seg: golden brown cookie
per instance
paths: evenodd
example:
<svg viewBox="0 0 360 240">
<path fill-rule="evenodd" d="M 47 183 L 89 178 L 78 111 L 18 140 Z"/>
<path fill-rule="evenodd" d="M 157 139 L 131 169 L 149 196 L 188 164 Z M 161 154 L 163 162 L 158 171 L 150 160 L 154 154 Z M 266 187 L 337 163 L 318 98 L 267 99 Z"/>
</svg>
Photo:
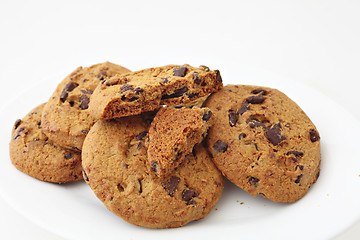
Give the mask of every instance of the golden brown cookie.
<svg viewBox="0 0 360 240">
<path fill-rule="evenodd" d="M 276 89 L 262 87 L 238 85 L 227 85 L 220 91 L 210 96 L 205 104 L 213 112 L 215 119 L 215 124 L 210 128 L 207 141 L 208 148 L 213 156 L 213 161 L 222 173 L 232 182 L 254 196 L 259 195 L 277 202 L 293 202 L 305 195 L 311 185 L 316 182 L 320 171 L 320 136 L 314 125 L 301 108 L 284 94 Z"/>
<path fill-rule="evenodd" d="M 150 127 L 146 143 L 148 158 L 147 157 L 148 163 L 152 170 L 160 177 L 165 177 L 172 173 L 183 161 L 186 157 L 185 156 L 192 152 L 195 144 L 201 143 L 204 138 L 207 134 L 208 128 L 213 124 L 212 112 L 207 108 L 176 108 L 164 107 L 158 111 Z"/>
<path fill-rule="evenodd" d="M 150 228 L 171 228 L 183 226 L 189 222 L 203 218 L 210 213 L 219 199 L 222 193 L 224 181 L 221 173 L 217 170 L 205 148 L 201 146 L 197 147 L 193 154 L 189 154 L 179 168 L 165 179 L 158 178 L 147 164 L 147 153 L 144 145 L 145 137 L 144 131 L 148 133 L 152 116 L 142 115 L 126 117 L 115 120 L 98 121 L 91 129 L 85 140 L 82 154 L 83 160 L 84 178 L 96 195 L 105 205 L 108 209 L 128 222 L 140 226 Z"/>
<path fill-rule="evenodd" d="M 85 68 L 80 67 L 68 76 L 60 83 L 44 108 L 41 124 L 44 132 L 49 138 L 51 140 L 61 146 L 70 149 L 80 151 L 86 135 L 96 120 L 89 113 L 88 108 L 91 96 L 95 88 L 101 81 L 117 74 L 129 72 L 129 70 L 121 66 L 108 62 L 98 64 Z"/>
<path fill-rule="evenodd" d="M 203 66 L 196 68 L 186 65 L 181 66 L 177 65 L 168 65 L 166 66 L 146 69 L 113 77 L 101 83 L 95 90 L 89 108 L 92 115 L 97 119 L 109 119 L 140 114 L 141 112 L 152 111 L 158 108 L 162 105 L 174 106 L 191 102 L 217 91 L 222 88 L 222 79 L 218 70 L 212 71 L 207 67 Z"/>
<path fill-rule="evenodd" d="M 10 156 L 12 164 L 19 170 L 31 176 L 40 180 L 57 183 L 61 183 L 79 180 L 82 179 L 81 157 L 80 153 L 71 150 L 65 149 L 55 144 L 46 137 L 42 132 L 40 122 L 42 112 L 45 104 L 42 104 L 34 109 L 21 120 L 17 120 L 13 128 L 10 144 Z"/>
</svg>

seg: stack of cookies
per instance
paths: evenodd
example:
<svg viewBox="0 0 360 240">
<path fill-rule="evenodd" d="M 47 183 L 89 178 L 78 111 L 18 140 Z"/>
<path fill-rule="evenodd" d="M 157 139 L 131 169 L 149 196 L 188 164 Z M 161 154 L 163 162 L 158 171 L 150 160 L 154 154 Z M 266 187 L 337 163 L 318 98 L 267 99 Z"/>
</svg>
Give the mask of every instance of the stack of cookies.
<svg viewBox="0 0 360 240">
<path fill-rule="evenodd" d="M 302 110 L 284 94 L 275 89 L 242 85 L 228 85 L 224 87 L 219 70 L 214 71 L 205 66 L 198 67 L 170 65 L 133 72 L 116 64 L 108 62 L 85 68 L 78 68 L 60 83 L 48 102 L 37 107 L 21 120 L 15 122 L 10 143 L 10 158 L 16 168 L 33 177 L 43 181 L 62 183 L 83 179 L 110 211 L 132 224 L 149 228 L 170 228 L 183 226 L 189 222 L 201 219 L 208 215 L 221 197 L 224 185 L 224 177 L 254 196 L 262 196 L 276 202 L 293 202 L 304 196 L 310 187 L 318 179 L 320 168 L 320 138 L 315 126 Z"/>
</svg>

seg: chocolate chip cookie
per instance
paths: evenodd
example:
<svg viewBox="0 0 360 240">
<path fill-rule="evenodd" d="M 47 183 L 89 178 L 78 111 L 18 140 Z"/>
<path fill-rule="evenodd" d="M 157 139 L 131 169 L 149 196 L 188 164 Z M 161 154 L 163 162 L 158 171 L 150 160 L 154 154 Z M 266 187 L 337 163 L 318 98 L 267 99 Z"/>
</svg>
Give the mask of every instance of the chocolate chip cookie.
<svg viewBox="0 0 360 240">
<path fill-rule="evenodd" d="M 141 112 L 152 111 L 158 108 L 162 105 L 174 106 L 191 102 L 217 91 L 222 88 L 222 80 L 219 70 L 212 71 L 207 66 L 202 66 L 195 68 L 188 65 L 179 66 L 177 65 L 168 65 L 162 67 L 152 68 L 113 77 L 104 81 L 95 89 L 92 100 L 89 108 L 92 115 L 97 119 L 110 119 L 120 117 L 140 114 Z"/>
<path fill-rule="evenodd" d="M 207 134 L 208 128 L 213 124 L 212 112 L 207 108 L 176 108 L 164 107 L 159 110 L 151 125 L 146 143 L 148 158 L 147 157 L 148 163 L 152 170 L 160 177 L 164 177 L 170 174 L 181 164 L 188 154 L 190 154 L 196 144 L 201 143 L 204 138 Z"/>
<path fill-rule="evenodd" d="M 153 116 L 143 114 L 140 115 L 111 120 L 98 121 L 92 128 L 85 139 L 82 154 L 83 159 L 84 179 L 98 197 L 110 211 L 132 224 L 149 228 L 171 228 L 183 226 L 189 222 L 203 218 L 210 213 L 219 199 L 222 193 L 224 181 L 221 173 L 217 170 L 205 148 L 201 146 L 196 147 L 193 153 L 187 155 L 182 164 L 167 178 L 161 179 L 151 170 L 147 163 L 147 154 L 144 141 Z"/>
<path fill-rule="evenodd" d="M 60 147 L 48 139 L 41 131 L 41 115 L 45 104 L 42 104 L 34 109 L 21 120 L 17 119 L 13 128 L 10 144 L 10 156 L 12 164 L 19 170 L 31 176 L 40 180 L 57 183 L 61 183 L 79 180 L 82 179 L 81 157 L 80 153 Z"/>
<path fill-rule="evenodd" d="M 41 125 L 45 134 L 54 142 L 63 147 L 79 151 L 82 149 L 82 145 L 86 135 L 96 120 L 89 113 L 88 109 L 92 93 L 98 84 L 103 80 L 118 74 L 129 72 L 129 70 L 121 66 L 108 62 L 98 64 L 85 68 L 79 67 L 59 84 L 44 109 L 41 121 Z"/>
<path fill-rule="evenodd" d="M 284 94 L 276 89 L 262 87 L 238 85 L 227 85 L 223 89 L 209 97 L 204 105 L 212 110 L 215 118 L 215 124 L 210 128 L 207 140 L 207 146 L 213 157 L 214 162 L 220 171 L 232 182 L 254 196 L 259 195 L 277 202 L 293 202 L 305 195 L 311 185 L 316 182 L 320 171 L 320 136 L 315 126 L 301 108 Z"/>
</svg>

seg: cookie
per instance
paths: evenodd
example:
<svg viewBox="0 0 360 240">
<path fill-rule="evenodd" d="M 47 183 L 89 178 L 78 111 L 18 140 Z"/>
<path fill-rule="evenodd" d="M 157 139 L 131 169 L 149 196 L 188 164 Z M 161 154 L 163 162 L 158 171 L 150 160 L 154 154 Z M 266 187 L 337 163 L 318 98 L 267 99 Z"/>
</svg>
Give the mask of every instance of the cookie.
<svg viewBox="0 0 360 240">
<path fill-rule="evenodd" d="M 95 89 L 92 100 L 89 107 L 91 114 L 97 119 L 109 119 L 140 114 L 141 112 L 152 111 L 158 108 L 162 105 L 174 106 L 191 102 L 217 91 L 222 88 L 222 80 L 219 70 L 211 71 L 208 67 L 202 66 L 196 68 L 186 65 L 181 66 L 175 65 L 168 65 L 162 67 L 152 68 L 116 76 L 104 81 Z"/>
<path fill-rule="evenodd" d="M 319 175 L 321 158 L 320 151 L 320 136 L 313 123 L 298 105 L 281 92 L 275 89 L 262 87 L 237 85 L 227 85 L 220 91 L 209 97 L 204 105 L 211 109 L 216 121 L 209 131 L 207 139 L 207 146 L 213 157 L 213 161 L 221 172 L 232 182 L 254 196 L 260 195 L 276 202 L 293 202 L 304 196 L 311 185 L 315 183 Z"/>
<path fill-rule="evenodd" d="M 149 130 L 148 137 L 146 142 L 148 163 L 152 170 L 160 177 L 165 177 L 172 173 L 183 161 L 189 153 L 191 153 L 195 145 L 202 142 L 202 141 L 207 134 L 208 128 L 213 124 L 212 112 L 207 108 L 178 108 L 163 107 L 159 110 L 154 119 Z"/>
<path fill-rule="evenodd" d="M 187 155 L 182 164 L 174 173 L 164 179 L 157 177 L 147 164 L 147 154 L 145 146 L 145 133 L 149 131 L 151 117 L 145 114 L 112 120 L 98 121 L 91 129 L 85 140 L 82 153 L 84 174 L 84 179 L 98 197 L 110 211 L 132 224 L 149 228 L 171 228 L 183 226 L 189 222 L 203 218 L 210 213 L 219 199 L 222 193 L 224 181 L 222 176 L 213 163 L 208 153 L 204 147 L 198 146 L 192 154 Z"/>
<path fill-rule="evenodd" d="M 129 72 L 129 70 L 118 65 L 108 62 L 98 64 L 85 68 L 79 67 L 59 84 L 44 109 L 41 123 L 43 131 L 52 141 L 63 147 L 79 151 L 82 149 L 82 145 L 86 135 L 96 120 L 89 113 L 88 108 L 91 96 L 97 85 L 103 80 L 117 74 Z"/>
<path fill-rule="evenodd" d="M 42 133 L 40 122 L 43 109 L 45 104 L 42 104 L 34 109 L 27 115 L 22 120 L 18 119 L 15 123 L 12 132 L 11 140 L 9 145 L 11 162 L 17 169 L 37 179 L 44 181 L 58 183 L 63 183 L 82 179 L 81 154 L 77 152 L 63 148 L 55 144 Z"/>
</svg>

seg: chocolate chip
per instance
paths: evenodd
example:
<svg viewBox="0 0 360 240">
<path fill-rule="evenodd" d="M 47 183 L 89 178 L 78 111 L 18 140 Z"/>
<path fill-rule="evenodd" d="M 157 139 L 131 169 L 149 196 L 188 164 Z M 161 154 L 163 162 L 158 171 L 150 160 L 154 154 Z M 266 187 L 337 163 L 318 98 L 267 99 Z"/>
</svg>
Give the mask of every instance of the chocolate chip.
<svg viewBox="0 0 360 240">
<path fill-rule="evenodd" d="M 85 181 L 89 181 L 89 179 L 84 169 L 82 167 L 82 170 L 84 178 Z"/>
<path fill-rule="evenodd" d="M 296 178 L 295 183 L 300 183 L 300 181 L 303 176 L 303 174 L 299 174 L 301 175 L 297 176 L 297 180 Z"/>
<path fill-rule="evenodd" d="M 180 181 L 180 178 L 178 177 L 172 176 L 169 180 L 168 182 L 163 184 L 164 189 L 168 191 L 168 194 L 172 197 L 173 197 Z"/>
<path fill-rule="evenodd" d="M 82 91 L 80 92 L 91 95 L 93 92 L 92 90 L 86 89 L 85 90 L 83 89 L 79 91 Z"/>
<path fill-rule="evenodd" d="M 17 132 L 18 133 L 22 132 L 22 131 L 26 129 L 23 127 L 22 127 L 18 129 Z"/>
<path fill-rule="evenodd" d="M 154 161 L 152 161 L 151 164 L 151 170 L 157 173 L 158 172 L 158 168 L 157 170 L 158 166 L 158 162 Z"/>
<path fill-rule="evenodd" d="M 304 167 L 305 166 L 301 165 L 296 166 L 301 170 L 305 169 L 304 168 Z"/>
<path fill-rule="evenodd" d="M 212 113 L 213 112 L 209 111 L 207 112 L 203 115 L 202 120 L 207 121 L 212 117 Z"/>
<path fill-rule="evenodd" d="M 14 140 L 18 139 L 17 138 L 21 136 L 20 134 L 16 134 L 13 139 Z"/>
<path fill-rule="evenodd" d="M 37 123 L 38 127 L 39 126 L 41 125 L 41 121 L 40 119 Z"/>
<path fill-rule="evenodd" d="M 253 128 L 260 127 L 264 127 L 265 129 L 265 125 L 262 123 L 256 120 L 250 120 L 246 121 L 247 125 L 248 123 L 250 127 Z"/>
<path fill-rule="evenodd" d="M 219 70 L 215 70 L 216 76 L 216 80 L 220 83 L 222 83 L 222 78 L 220 74 L 220 71 Z"/>
<path fill-rule="evenodd" d="M 182 200 L 189 203 L 191 199 L 192 199 L 198 196 L 199 194 L 192 190 L 190 190 L 184 189 L 182 193 Z"/>
<path fill-rule="evenodd" d="M 197 72 L 194 72 L 193 75 L 193 79 L 195 84 L 200 84 L 201 82 L 201 78 L 199 77 Z"/>
<path fill-rule="evenodd" d="M 123 91 L 119 92 L 122 93 L 130 90 L 134 90 L 133 85 L 131 85 L 126 83 L 124 84 L 119 88 Z"/>
<path fill-rule="evenodd" d="M 254 90 L 250 93 L 257 94 L 266 95 L 267 93 L 267 91 L 263 89 L 256 89 Z"/>
<path fill-rule="evenodd" d="M 259 179 L 254 177 L 250 177 L 249 182 L 255 187 L 257 187 L 257 185 L 260 180 Z"/>
<path fill-rule="evenodd" d="M 106 71 L 102 71 L 102 73 L 101 71 L 97 77 L 98 78 L 100 79 L 98 80 L 104 80 L 107 76 L 107 72 Z"/>
<path fill-rule="evenodd" d="M 163 95 L 161 99 L 163 100 L 168 99 L 180 97 L 184 95 L 184 92 L 185 94 L 188 90 L 188 89 L 186 86 L 175 90 L 173 94 L 167 95 Z"/>
<path fill-rule="evenodd" d="M 267 138 L 272 144 L 276 146 L 277 145 L 282 141 L 286 139 L 286 137 L 282 135 L 281 134 L 281 124 L 279 123 L 273 126 L 269 129 L 267 130 L 265 134 Z"/>
<path fill-rule="evenodd" d="M 143 140 L 146 136 L 148 132 L 143 132 L 139 134 L 136 138 L 138 140 Z"/>
<path fill-rule="evenodd" d="M 64 89 L 60 97 L 60 99 L 62 102 L 66 102 L 64 101 L 66 100 L 68 96 L 68 91 L 67 93 L 66 89 Z"/>
<path fill-rule="evenodd" d="M 173 69 L 174 76 L 183 77 L 185 76 L 187 72 L 187 68 L 185 67 L 179 67 L 181 68 L 177 68 Z"/>
<path fill-rule="evenodd" d="M 265 98 L 266 97 L 260 96 L 252 96 L 250 97 L 249 97 L 245 100 L 249 103 L 254 104 L 260 104 L 264 102 Z"/>
<path fill-rule="evenodd" d="M 69 146 L 74 150 L 80 152 L 82 151 L 78 148 L 74 146 Z"/>
<path fill-rule="evenodd" d="M 310 138 L 311 142 L 315 142 L 319 140 L 320 138 L 319 134 L 315 129 L 311 129 L 309 130 L 310 136 Z"/>
<path fill-rule="evenodd" d="M 83 110 L 88 109 L 89 105 L 90 99 L 87 95 L 82 95 L 79 100 L 80 100 L 80 108 Z"/>
<path fill-rule="evenodd" d="M 220 140 L 218 140 L 213 146 L 214 149 L 218 152 L 225 152 L 227 150 L 228 146 L 226 143 Z"/>
<path fill-rule="evenodd" d="M 169 82 L 169 80 L 167 80 L 171 77 L 166 77 L 168 78 L 160 78 L 164 80 L 164 81 L 159 84 L 163 85 Z"/>
<path fill-rule="evenodd" d="M 16 130 L 18 128 L 22 121 L 20 120 L 22 119 L 17 119 L 14 124 L 14 130 Z"/>
<path fill-rule="evenodd" d="M 241 115 L 245 112 L 250 109 L 248 105 L 249 105 L 249 103 L 245 101 L 242 105 L 240 109 L 238 110 L 238 114 Z"/>
<path fill-rule="evenodd" d="M 135 93 L 138 94 L 145 91 L 145 90 L 139 87 L 138 87 L 134 89 Z"/>
<path fill-rule="evenodd" d="M 83 130 L 85 129 L 81 130 L 81 131 L 83 134 L 87 134 L 88 132 L 88 130 Z"/>
<path fill-rule="evenodd" d="M 132 102 L 138 99 L 138 97 L 133 97 L 129 99 L 129 102 Z"/>
<path fill-rule="evenodd" d="M 71 82 L 67 84 L 64 89 L 65 90 L 68 92 L 74 91 L 72 90 L 75 89 L 79 84 L 72 82 Z"/>
<path fill-rule="evenodd" d="M 208 67 L 204 65 L 199 65 L 201 66 L 199 67 L 204 69 L 204 71 L 208 72 L 210 70 L 209 67 Z"/>
<path fill-rule="evenodd" d="M 72 158 L 72 154 L 71 153 L 67 153 L 66 155 L 65 153 L 65 157 L 64 155 L 65 159 L 67 159 L 67 160 Z"/>
<path fill-rule="evenodd" d="M 246 137 L 246 134 L 245 133 L 241 133 L 239 136 L 239 140 L 240 140 Z"/>
<path fill-rule="evenodd" d="M 287 155 L 291 155 L 291 154 L 295 156 L 296 157 L 303 157 L 304 153 L 301 151 L 290 151 L 285 154 Z"/>
<path fill-rule="evenodd" d="M 235 126 L 238 120 L 238 116 L 237 115 L 233 110 L 229 110 L 228 114 L 230 126 L 232 127 Z"/>
</svg>

